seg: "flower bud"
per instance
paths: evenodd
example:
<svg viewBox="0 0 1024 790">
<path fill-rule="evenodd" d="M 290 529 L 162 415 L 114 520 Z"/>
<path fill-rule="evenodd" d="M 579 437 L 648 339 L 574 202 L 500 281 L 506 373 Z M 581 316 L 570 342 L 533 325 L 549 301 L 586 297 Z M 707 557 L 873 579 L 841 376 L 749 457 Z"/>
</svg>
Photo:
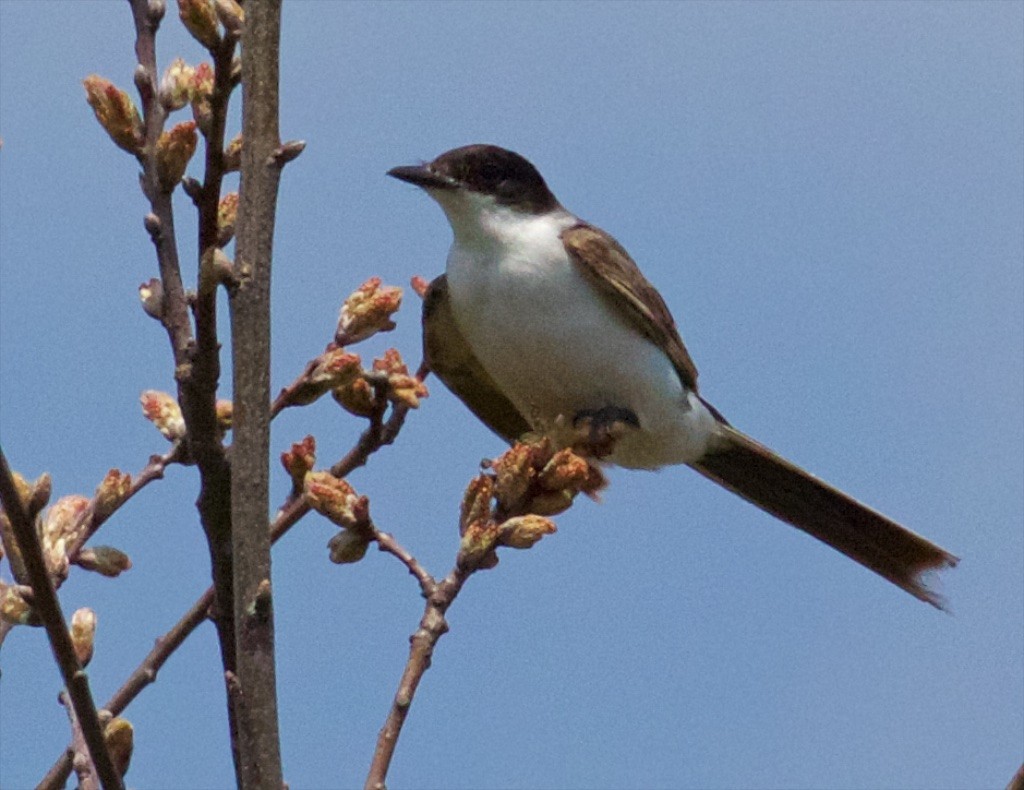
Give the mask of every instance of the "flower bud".
<svg viewBox="0 0 1024 790">
<path fill-rule="evenodd" d="M 220 37 L 218 26 L 217 15 L 212 0 L 178 0 L 180 18 L 186 28 L 193 37 L 207 48 L 211 49 L 219 45 Z"/>
<path fill-rule="evenodd" d="M 113 719 L 106 727 L 104 733 L 107 749 L 115 768 L 120 776 L 124 776 L 129 768 L 133 751 L 134 734 L 132 725 L 125 719 L 119 717 Z"/>
<path fill-rule="evenodd" d="M 477 563 L 485 555 L 492 551 L 497 544 L 500 536 L 500 530 L 498 526 L 489 521 L 471 523 L 462 536 L 459 549 L 460 560 L 464 563 Z"/>
<path fill-rule="evenodd" d="M 540 475 L 540 483 L 546 490 L 572 489 L 575 493 L 582 489 L 589 477 L 590 466 L 585 459 L 566 448 L 558 451 L 543 468 Z"/>
<path fill-rule="evenodd" d="M 288 395 L 287 406 L 307 405 L 314 402 L 327 392 L 333 389 L 350 383 L 362 373 L 361 360 L 359 356 L 339 348 L 329 348 L 330 349 L 313 361 L 304 373 L 301 381 Z"/>
<path fill-rule="evenodd" d="M 88 607 L 75 610 L 71 620 L 70 635 L 75 654 L 81 667 L 87 667 L 93 655 L 95 633 L 97 619 L 94 611 Z"/>
<path fill-rule="evenodd" d="M 281 461 L 286 471 L 292 479 L 294 491 L 303 491 L 305 476 L 314 469 L 316 454 L 316 443 L 313 436 L 307 435 L 301 442 L 293 443 L 290 450 L 281 454 Z"/>
<path fill-rule="evenodd" d="M 340 346 L 364 340 L 379 332 L 389 331 L 395 328 L 395 323 L 391 320 L 390 316 L 400 308 L 402 293 L 400 288 L 389 286 L 382 287 L 380 277 L 371 277 L 346 299 L 342 307 L 336 332 L 336 341 Z"/>
<path fill-rule="evenodd" d="M 245 18 L 244 10 L 240 4 L 235 0 L 214 0 L 215 4 L 215 10 L 218 18 L 226 30 L 236 36 L 240 36 Z"/>
<path fill-rule="evenodd" d="M 313 509 L 339 526 L 349 529 L 358 529 L 367 527 L 369 522 L 369 503 L 367 498 L 359 496 L 347 481 L 333 476 L 328 472 L 310 472 L 305 477 L 303 483 L 306 500 Z"/>
<path fill-rule="evenodd" d="M 191 105 L 194 118 L 200 131 L 205 135 L 209 133 L 212 120 L 212 113 L 211 98 L 214 87 L 214 71 L 210 64 L 205 62 L 197 65 L 191 81 Z"/>
<path fill-rule="evenodd" d="M 460 509 L 460 534 L 465 534 L 471 524 L 485 521 L 490 518 L 491 502 L 494 492 L 494 480 L 490 475 L 480 474 L 472 480 L 465 490 Z"/>
<path fill-rule="evenodd" d="M 222 197 L 218 205 L 217 219 L 218 223 L 218 245 L 222 247 L 227 245 L 234 236 L 238 211 L 239 193 L 231 192 Z"/>
<path fill-rule="evenodd" d="M 140 400 L 142 405 L 144 416 L 154 424 L 164 437 L 173 442 L 185 437 L 185 424 L 180 407 L 176 400 L 170 394 L 160 391 L 148 390 L 142 393 Z"/>
<path fill-rule="evenodd" d="M 176 58 L 165 71 L 161 79 L 159 87 L 159 96 L 162 106 L 169 112 L 181 109 L 191 101 L 192 81 L 195 74 L 195 68 L 189 65 L 182 58 Z"/>
<path fill-rule="evenodd" d="M 99 546 L 86 549 L 80 552 L 75 563 L 86 570 L 93 571 L 110 578 L 115 578 L 125 571 L 131 569 L 132 564 L 127 554 L 115 548 L 108 546 Z"/>
<path fill-rule="evenodd" d="M 212 65 L 205 61 L 198 64 L 192 69 L 192 73 L 190 77 L 188 89 L 193 103 L 197 100 L 208 100 L 212 95 L 215 83 L 215 74 Z"/>
<path fill-rule="evenodd" d="M 501 539 L 503 545 L 518 549 L 527 549 L 531 547 L 546 535 L 551 534 L 557 531 L 554 523 L 548 519 L 540 516 L 531 514 L 512 518 L 504 522 L 501 527 L 502 534 Z"/>
<path fill-rule="evenodd" d="M 87 100 L 94 112 L 98 121 L 117 146 L 130 153 L 137 154 L 141 151 L 144 134 L 142 121 L 138 111 L 128 94 L 120 90 L 108 80 L 97 75 L 91 75 L 82 81 L 87 93 Z"/>
<path fill-rule="evenodd" d="M 353 415 L 359 417 L 371 417 L 375 410 L 375 400 L 373 388 L 366 379 L 360 377 L 332 390 L 332 395 L 336 402 Z"/>
<path fill-rule="evenodd" d="M 96 490 L 94 501 L 94 517 L 99 520 L 105 519 L 120 506 L 125 499 L 131 486 L 131 475 L 115 469 L 111 469 Z"/>
<path fill-rule="evenodd" d="M 413 376 L 409 375 L 408 370 L 399 353 L 396 349 L 391 348 L 387 350 L 382 358 L 375 359 L 373 363 L 373 371 L 387 374 L 388 382 L 388 399 L 395 403 L 401 403 L 413 408 L 418 408 L 420 399 L 428 395 L 427 389 L 423 382 Z"/>
<path fill-rule="evenodd" d="M 41 545 L 49 572 L 54 575 L 62 578 L 66 576 L 68 566 L 67 546 L 79 538 L 85 525 L 89 510 L 90 500 L 82 495 L 68 495 L 61 498 L 42 515 L 39 527 Z"/>
<path fill-rule="evenodd" d="M 330 560 L 337 564 L 347 564 L 360 561 L 366 554 L 370 541 L 367 536 L 347 529 L 343 529 L 329 540 L 328 544 Z"/>
<path fill-rule="evenodd" d="M 558 491 L 545 492 L 531 497 L 526 506 L 533 515 L 547 516 L 556 515 L 570 508 L 576 495 L 566 488 Z"/>
<path fill-rule="evenodd" d="M 18 585 L 6 585 L 0 581 L 0 619 L 14 625 L 40 626 L 43 622 L 30 604 L 32 588 Z"/>
<path fill-rule="evenodd" d="M 186 121 L 177 124 L 171 129 L 161 134 L 156 145 L 156 171 L 159 184 L 164 191 L 171 192 L 183 177 L 188 164 L 195 152 L 198 140 L 195 121 Z"/>
<path fill-rule="evenodd" d="M 411 277 L 410 285 L 413 290 L 421 299 L 425 297 L 429 288 L 430 284 L 424 277 L 418 275 Z"/>
<path fill-rule="evenodd" d="M 242 134 L 238 134 L 226 145 L 223 155 L 223 166 L 225 172 L 235 172 L 241 169 Z"/>
<path fill-rule="evenodd" d="M 530 446 L 518 442 L 498 458 L 492 465 L 495 472 L 495 495 L 500 506 L 506 513 L 515 510 L 522 502 L 536 474 L 532 464 L 533 456 Z"/>
<path fill-rule="evenodd" d="M 151 317 L 157 320 L 163 320 L 163 290 L 162 283 L 156 279 L 151 279 L 139 286 L 139 293 L 140 299 L 144 312 Z"/>
<path fill-rule="evenodd" d="M 225 399 L 218 399 L 215 404 L 215 410 L 218 427 L 222 438 L 224 434 L 232 428 L 233 422 L 233 401 Z"/>
</svg>

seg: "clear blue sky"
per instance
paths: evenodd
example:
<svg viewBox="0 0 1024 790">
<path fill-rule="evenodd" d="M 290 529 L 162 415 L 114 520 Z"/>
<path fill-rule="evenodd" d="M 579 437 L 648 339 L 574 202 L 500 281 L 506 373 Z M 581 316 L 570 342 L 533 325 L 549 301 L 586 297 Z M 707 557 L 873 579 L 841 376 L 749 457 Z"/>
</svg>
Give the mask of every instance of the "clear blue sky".
<svg viewBox="0 0 1024 790">
<path fill-rule="evenodd" d="M 477 788 L 1002 788 L 1024 757 L 1024 7 L 1021 3 L 635 4 L 387 4 L 286 2 L 282 60 L 282 134 L 309 142 L 282 182 L 274 278 L 274 388 L 287 383 L 330 337 L 342 296 L 373 273 L 404 286 L 412 275 L 440 273 L 450 235 L 439 209 L 414 189 L 384 177 L 385 170 L 471 142 L 497 142 L 534 160 L 563 204 L 616 235 L 663 294 L 701 371 L 702 392 L 738 426 L 963 557 L 945 581 L 954 616 L 943 615 L 684 469 L 616 474 L 601 506 L 585 501 L 558 519 L 559 533 L 472 580 L 455 606 L 400 743 L 390 786 Z M 132 27 L 126 3 L 2 1 L 0 13 L 0 434 L 13 466 L 30 476 L 51 471 L 57 494 L 91 491 L 111 465 L 135 472 L 165 443 L 139 414 L 139 391 L 174 386 L 165 335 L 137 306 L 136 286 L 156 273 L 133 161 L 110 143 L 87 108 L 79 80 L 93 71 L 131 87 Z M 285 776 L 293 789 L 360 785 L 422 607 L 414 582 L 398 564 L 374 552 L 357 567 L 327 563 L 328 523 L 309 517 L 274 552 Z M 97 537 L 130 553 L 135 568 L 116 581 L 76 571 L 61 592 L 66 611 L 90 604 L 100 619 L 91 682 L 104 700 L 208 582 L 207 558 L 195 512 L 196 473 L 179 467 L 125 508 Z M 437 383 L 396 444 L 351 478 L 373 500 L 373 513 L 436 573 L 446 572 L 455 553 L 458 498 L 481 460 L 502 447 Z M 139 788 L 216 788 L 232 784 L 214 629 L 206 624 L 128 711 L 138 744 L 128 783 Z M 33 785 L 68 739 L 56 673 L 42 631 L 17 630 L 4 645 L 0 686 L 0 784 L 12 790 Z M 340 457 L 362 427 L 327 401 L 274 422 L 274 452 L 313 432 L 325 463 Z M 398 331 L 367 344 L 372 355 L 393 344 L 418 360 L 418 300 L 409 293 Z M 172 0 L 158 57 L 200 60 L 199 48 L 179 31 Z M 183 199 L 178 209 L 189 262 L 193 224 Z M 276 471 L 272 501 L 282 501 L 288 484 Z"/>
</svg>

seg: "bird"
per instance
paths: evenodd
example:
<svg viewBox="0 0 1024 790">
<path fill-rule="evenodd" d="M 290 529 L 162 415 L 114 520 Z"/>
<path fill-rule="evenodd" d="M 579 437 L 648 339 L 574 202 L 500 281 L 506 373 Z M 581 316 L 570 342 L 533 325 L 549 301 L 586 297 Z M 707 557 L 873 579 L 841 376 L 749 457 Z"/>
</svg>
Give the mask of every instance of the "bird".
<svg viewBox="0 0 1024 790">
<path fill-rule="evenodd" d="M 493 144 L 473 144 L 449 150 L 429 162 L 392 168 L 387 175 L 422 189 L 441 207 L 454 233 L 444 273 L 429 285 L 423 307 L 424 353 L 428 368 L 489 428 L 510 443 L 528 434 L 541 434 L 566 447 L 585 430 L 609 443 L 600 461 L 635 470 L 685 465 L 779 519 L 815 537 L 923 601 L 943 610 L 946 601 L 929 585 L 935 573 L 958 564 L 958 557 L 814 476 L 732 426 L 699 392 L 697 369 L 682 340 L 668 306 L 623 247 L 608 233 L 574 215 L 558 201 L 535 166 L 521 155 Z"/>
</svg>

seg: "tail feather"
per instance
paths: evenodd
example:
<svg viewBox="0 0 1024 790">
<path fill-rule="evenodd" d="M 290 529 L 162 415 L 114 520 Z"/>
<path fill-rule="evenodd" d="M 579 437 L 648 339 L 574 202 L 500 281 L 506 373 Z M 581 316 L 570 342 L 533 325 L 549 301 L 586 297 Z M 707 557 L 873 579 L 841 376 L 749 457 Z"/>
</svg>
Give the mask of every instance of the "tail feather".
<svg viewBox="0 0 1024 790">
<path fill-rule="evenodd" d="M 721 440 L 712 451 L 692 465 L 694 469 L 771 514 L 819 539 L 922 600 L 940 609 L 945 609 L 942 597 L 929 588 L 922 577 L 928 572 L 955 566 L 959 559 L 932 543 L 789 462 L 756 441 L 723 423 L 720 427 Z"/>
</svg>

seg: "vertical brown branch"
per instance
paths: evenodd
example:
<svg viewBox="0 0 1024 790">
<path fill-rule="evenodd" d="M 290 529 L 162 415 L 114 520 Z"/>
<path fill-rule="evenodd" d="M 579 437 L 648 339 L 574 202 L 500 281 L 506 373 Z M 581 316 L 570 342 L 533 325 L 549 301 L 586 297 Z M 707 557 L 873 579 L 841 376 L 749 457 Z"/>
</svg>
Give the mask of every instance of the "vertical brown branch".
<svg viewBox="0 0 1024 790">
<path fill-rule="evenodd" d="M 138 158 L 143 169 L 140 183 L 152 209 L 145 223 L 156 249 L 163 291 L 161 319 L 171 341 L 179 399 L 187 428 L 186 443 L 190 459 L 198 466 L 201 483 L 197 506 L 209 546 L 213 581 L 216 592 L 215 620 L 224 671 L 234 673 L 236 661 L 233 619 L 234 615 L 230 529 L 230 468 L 225 455 L 216 418 L 215 401 L 219 372 L 219 351 L 216 335 L 216 288 L 204 287 L 202 275 L 195 307 L 196 332 L 194 336 L 182 280 L 175 233 L 171 190 L 160 184 L 156 163 L 156 146 L 168 114 L 158 97 L 155 35 L 166 7 L 161 3 L 151 3 L 146 0 L 129 0 L 136 29 L 135 49 L 139 63 L 135 77 L 142 104 L 145 141 Z M 225 114 L 230 86 L 230 56 L 235 41 L 226 35 L 215 54 L 215 67 L 220 67 L 221 76 L 215 75 L 215 94 L 210 101 L 215 114 Z M 237 716 L 229 695 L 228 710 L 233 754 L 237 770 Z M 213 122 L 213 130 L 220 129 L 217 156 L 207 158 L 222 169 L 223 118 Z M 221 175 L 206 174 L 208 183 L 212 177 L 219 189 Z"/>
<path fill-rule="evenodd" d="M 47 632 L 53 654 L 59 668 L 72 703 L 75 715 L 98 777 L 104 789 L 111 788 L 121 790 L 123 783 L 113 764 L 103 736 L 103 732 L 87 678 L 76 656 L 55 589 L 52 585 L 36 532 L 26 513 L 11 474 L 6 458 L 0 448 L 0 500 L 9 521 L 33 591 L 33 604 Z"/>
<path fill-rule="evenodd" d="M 273 234 L 280 172 L 278 114 L 278 68 L 281 1 L 277 0 L 251 0 L 245 5 L 246 21 L 242 38 L 243 138 L 238 234 L 236 244 L 236 286 L 231 294 L 234 394 L 232 464 L 232 541 L 233 545 L 239 729 L 240 787 L 281 788 L 282 782 L 276 690 L 270 549 L 271 541 L 266 527 L 269 508 L 270 353 L 270 293 Z"/>
</svg>

